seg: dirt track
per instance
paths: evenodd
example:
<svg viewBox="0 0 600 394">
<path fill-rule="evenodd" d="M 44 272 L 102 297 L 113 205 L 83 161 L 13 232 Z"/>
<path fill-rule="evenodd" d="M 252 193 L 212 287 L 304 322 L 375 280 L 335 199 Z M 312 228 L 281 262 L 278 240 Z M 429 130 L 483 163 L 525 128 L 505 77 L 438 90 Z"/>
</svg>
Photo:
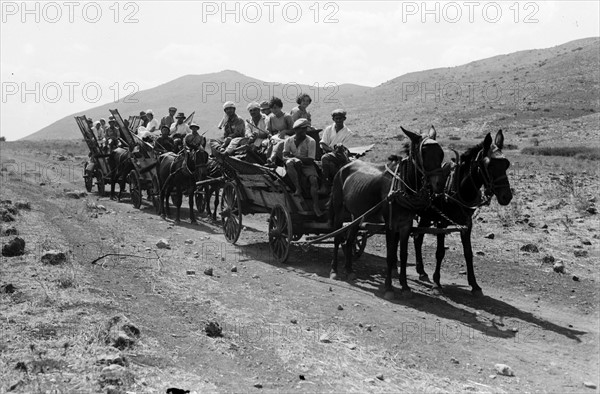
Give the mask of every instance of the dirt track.
<svg viewBox="0 0 600 394">
<path fill-rule="evenodd" d="M 160 220 L 147 203 L 144 210 L 135 210 L 125 198 L 120 204 L 92 194 L 82 199 L 67 199 L 63 189 L 83 190 L 79 160 L 60 162 L 44 160 L 40 176 L 40 156 L 3 149 L 2 159 L 9 171 L 2 172 L 1 200 L 29 200 L 33 210 L 20 212 L 15 225 L 27 243 L 25 256 L 2 258 L 0 284 L 13 283 L 18 291 L 12 295 L 0 294 L 2 339 L 0 346 L 0 392 L 21 381 L 14 391 L 21 392 L 59 388 L 64 391 L 97 391 L 101 367 L 93 364 L 93 357 L 106 348 L 72 346 L 84 362 L 76 364 L 65 355 L 66 367 L 35 375 L 15 370 L 18 361 L 30 364 L 43 357 L 59 360 L 63 339 L 77 344 L 79 334 L 117 313 L 123 313 L 142 330 L 140 343 L 122 353 L 130 360 L 128 369 L 136 378 L 121 388 L 137 392 L 164 392 L 168 386 L 198 391 L 258 391 L 257 384 L 265 391 L 391 391 L 594 392 L 583 385 L 584 381 L 598 384 L 599 356 L 597 239 L 591 236 L 598 230 L 596 217 L 583 215 L 571 221 L 568 235 L 559 222 L 534 203 L 536 225 L 502 227 L 494 206 L 481 213 L 473 235 L 476 277 L 486 296 L 474 299 L 468 290 L 459 238 L 451 235 L 442 275 L 445 295 L 432 296 L 429 284 L 419 282 L 412 266 L 408 271 L 415 297 L 387 302 L 381 297 L 384 274 L 384 239 L 370 238 L 365 255 L 357 263 L 357 282 L 331 281 L 328 277 L 331 248 L 293 249 L 288 264 L 280 266 L 270 261 L 266 232 L 266 216 L 244 216 L 244 229 L 238 246 L 226 244 L 219 227 L 204 218 L 197 227 Z M 71 251 L 72 270 L 78 285 L 63 290 L 54 283 L 65 268 L 40 266 L 40 251 L 51 248 Z M 592 240 L 587 258 L 570 258 L 566 274 L 558 274 L 540 260 L 548 252 L 562 259 L 584 237 Z M 515 182 L 522 174 L 512 173 L 511 183 L 519 192 L 523 211 L 534 196 L 523 192 L 530 184 Z M 426 268 L 431 275 L 434 258 L 434 237 L 424 240 Z M 223 338 L 209 338 L 203 329 L 210 320 L 223 326 Z M 495 363 L 507 364 L 516 372 L 514 378 L 495 374 Z M 543 253 L 524 253 L 519 250 L 523 243 L 536 242 Z M 56 328 L 54 336 L 33 335 L 42 323 Z M 45 356 L 37 356 L 26 348 L 30 343 L 47 351 Z M 170 241 L 171 250 L 157 249 L 156 242 L 163 237 Z M 88 202 L 105 205 L 107 213 L 89 208 Z M 89 262 L 107 253 L 121 254 L 103 259 L 94 265 Z M 213 277 L 202 274 L 207 267 L 213 267 Z M 489 232 L 496 233 L 493 241 L 482 237 Z M 542 220 L 548 225 L 548 233 L 542 231 Z M 40 303 L 43 294 L 53 302 Z"/>
</svg>

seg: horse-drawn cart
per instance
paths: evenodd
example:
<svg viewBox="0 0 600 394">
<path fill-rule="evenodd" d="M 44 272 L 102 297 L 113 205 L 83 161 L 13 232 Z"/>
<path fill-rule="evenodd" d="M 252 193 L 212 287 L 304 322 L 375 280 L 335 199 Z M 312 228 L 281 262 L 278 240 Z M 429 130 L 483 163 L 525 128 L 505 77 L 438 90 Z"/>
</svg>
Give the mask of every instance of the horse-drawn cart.
<svg viewBox="0 0 600 394">
<path fill-rule="evenodd" d="M 224 182 L 221 198 L 221 221 L 226 240 L 231 243 L 236 243 L 243 227 L 243 215 L 265 213 L 270 214 L 268 222 L 268 231 L 270 250 L 276 262 L 282 263 L 287 260 L 292 242 L 297 242 L 305 235 L 329 234 L 333 231 L 325 215 L 319 217 L 314 214 L 312 201 L 302 196 L 294 196 L 292 184 L 274 169 L 243 161 L 235 157 L 214 152 L 215 159 L 223 172 L 223 177 L 218 179 L 211 179 L 198 183 L 198 186 L 213 182 Z M 358 258 L 364 250 L 370 229 L 359 230 L 359 239 L 355 244 L 354 257 Z M 330 195 L 319 195 L 319 205 L 324 208 Z M 357 155 L 364 155 L 373 146 L 357 148 Z"/>
<path fill-rule="evenodd" d="M 92 192 L 94 179 L 98 188 L 98 194 L 103 197 L 105 190 L 105 184 L 110 181 L 110 169 L 107 156 L 103 150 L 93 132 L 89 126 L 86 116 L 76 116 L 75 119 L 86 143 L 90 151 L 89 160 L 84 163 L 83 175 L 86 191 Z"/>
<path fill-rule="evenodd" d="M 141 207 L 143 199 L 142 195 L 145 190 L 147 193 L 147 197 L 152 203 L 157 213 L 159 209 L 159 196 L 160 190 L 157 165 L 158 163 L 158 156 L 151 146 L 140 138 L 129 129 L 125 125 L 117 109 L 109 110 L 114 117 L 117 124 L 124 131 L 129 147 L 133 168 L 127 176 L 132 204 L 137 210 Z M 132 123 L 130 119 L 130 125 L 136 123 L 135 118 Z"/>
</svg>

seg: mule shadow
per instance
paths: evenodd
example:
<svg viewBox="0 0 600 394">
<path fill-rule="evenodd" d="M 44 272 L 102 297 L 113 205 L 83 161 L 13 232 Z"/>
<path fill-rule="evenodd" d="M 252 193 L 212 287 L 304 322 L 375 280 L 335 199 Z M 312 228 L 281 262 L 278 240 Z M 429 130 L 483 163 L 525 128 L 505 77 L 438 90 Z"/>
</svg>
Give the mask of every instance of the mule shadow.
<svg viewBox="0 0 600 394">
<path fill-rule="evenodd" d="M 530 312 L 524 311 L 504 301 L 487 296 L 479 298 L 473 297 L 468 285 L 445 285 L 443 296 L 431 294 L 432 284 L 409 278 L 413 296 L 409 299 L 401 298 L 397 276 L 393 280 L 397 297 L 390 303 L 408 306 L 417 310 L 451 321 L 456 321 L 479 332 L 486 338 L 511 338 L 522 341 L 551 340 L 542 338 L 540 328 L 581 343 L 580 337 L 588 332 L 562 326 L 536 316 Z M 319 247 L 303 248 L 292 244 L 288 261 L 283 264 L 277 263 L 271 254 L 268 241 L 249 245 L 238 245 L 247 260 L 258 260 L 278 268 L 292 268 L 302 274 L 315 274 L 320 278 L 329 280 L 330 264 L 333 250 Z M 386 264 L 386 258 L 366 252 L 353 264 L 357 279 L 348 283 L 356 290 L 372 294 L 383 299 Z M 519 326 L 517 330 L 513 330 L 514 325 L 504 323 L 505 319 L 513 318 L 529 324 L 532 326 Z"/>
</svg>

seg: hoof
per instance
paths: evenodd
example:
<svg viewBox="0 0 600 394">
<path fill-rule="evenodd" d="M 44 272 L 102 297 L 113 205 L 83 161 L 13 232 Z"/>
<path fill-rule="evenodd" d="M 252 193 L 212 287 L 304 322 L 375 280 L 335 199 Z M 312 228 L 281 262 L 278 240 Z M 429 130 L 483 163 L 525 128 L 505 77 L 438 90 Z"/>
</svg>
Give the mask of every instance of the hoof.
<svg viewBox="0 0 600 394">
<path fill-rule="evenodd" d="M 482 298 L 484 295 L 481 289 L 477 289 L 479 290 L 472 290 L 472 293 L 475 298 Z"/>
<path fill-rule="evenodd" d="M 385 292 L 384 297 L 385 300 L 394 300 L 395 296 L 395 294 L 393 290 L 389 290 Z"/>
<path fill-rule="evenodd" d="M 419 276 L 419 280 L 423 282 L 427 282 L 429 283 L 431 282 L 427 274 L 422 274 Z"/>
<path fill-rule="evenodd" d="M 440 296 L 438 295 L 443 295 L 443 292 L 442 287 L 438 286 L 434 286 L 431 291 L 432 291 L 433 295 Z"/>
<path fill-rule="evenodd" d="M 356 274 L 353 272 L 347 274 L 347 280 L 350 281 L 354 281 L 356 278 Z"/>
<path fill-rule="evenodd" d="M 338 280 L 338 274 L 334 272 L 331 272 L 330 275 L 330 279 L 333 280 Z"/>
</svg>

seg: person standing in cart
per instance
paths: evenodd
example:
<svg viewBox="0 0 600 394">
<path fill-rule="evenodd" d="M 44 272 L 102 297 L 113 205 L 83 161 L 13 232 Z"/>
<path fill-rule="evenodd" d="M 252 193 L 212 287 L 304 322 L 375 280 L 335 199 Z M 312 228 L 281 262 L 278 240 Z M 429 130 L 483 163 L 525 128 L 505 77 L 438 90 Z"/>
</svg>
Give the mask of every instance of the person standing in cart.
<svg viewBox="0 0 600 394">
<path fill-rule="evenodd" d="M 191 129 L 189 128 L 188 124 L 184 122 L 186 118 L 184 112 L 179 112 L 176 118 L 176 121 L 170 127 L 171 137 L 174 139 L 178 139 L 183 140 L 187 134 L 191 133 Z"/>
<path fill-rule="evenodd" d="M 287 174 L 290 178 L 295 188 L 294 196 L 302 197 L 301 179 L 300 174 L 309 180 L 310 186 L 310 194 L 312 198 L 314 212 L 316 216 L 324 215 L 319 206 L 318 191 L 318 174 L 315 166 L 316 148 L 316 141 L 305 133 L 310 126 L 308 119 L 300 118 L 294 123 L 293 128 L 295 135 L 285 140 L 284 144 L 283 153 Z"/>
<path fill-rule="evenodd" d="M 186 147 L 191 150 L 197 150 L 201 149 L 204 150 L 206 143 L 206 138 L 198 133 L 200 126 L 193 122 L 190 126 L 191 132 L 185 136 L 183 142 Z"/>
<path fill-rule="evenodd" d="M 161 119 L 160 126 L 160 127 L 162 131 L 162 127 L 166 125 L 166 126 L 170 128 L 171 126 L 175 121 L 175 114 L 178 108 L 174 107 L 169 107 L 168 112 L 170 113 Z"/>
</svg>

